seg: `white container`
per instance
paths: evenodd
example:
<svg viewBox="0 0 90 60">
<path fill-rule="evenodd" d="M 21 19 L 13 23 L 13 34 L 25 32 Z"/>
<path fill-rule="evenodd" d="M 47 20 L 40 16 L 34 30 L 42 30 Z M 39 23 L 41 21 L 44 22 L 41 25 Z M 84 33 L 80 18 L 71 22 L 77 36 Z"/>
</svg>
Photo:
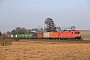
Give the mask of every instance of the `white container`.
<svg viewBox="0 0 90 60">
<path fill-rule="evenodd" d="M 11 35 L 11 38 L 17 38 L 17 35 Z"/>
<path fill-rule="evenodd" d="M 11 35 L 11 38 L 13 38 L 13 35 Z"/>
<path fill-rule="evenodd" d="M 50 38 L 50 32 L 44 32 L 43 35 L 44 38 Z"/>
<path fill-rule="evenodd" d="M 15 35 L 16 38 L 19 36 Z"/>
</svg>

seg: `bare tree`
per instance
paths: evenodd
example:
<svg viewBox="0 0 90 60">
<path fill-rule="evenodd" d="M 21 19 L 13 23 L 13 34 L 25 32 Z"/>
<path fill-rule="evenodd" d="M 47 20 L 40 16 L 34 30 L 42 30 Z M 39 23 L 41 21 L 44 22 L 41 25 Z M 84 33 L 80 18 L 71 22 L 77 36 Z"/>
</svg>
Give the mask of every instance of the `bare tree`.
<svg viewBox="0 0 90 60">
<path fill-rule="evenodd" d="M 21 28 L 21 33 L 26 33 L 26 29 L 25 28 Z"/>
<path fill-rule="evenodd" d="M 7 34 L 11 34 L 11 32 L 7 31 Z"/>
<path fill-rule="evenodd" d="M 54 22 L 52 18 L 47 18 L 44 23 L 46 24 L 46 28 L 47 32 L 56 31 L 56 28 Z"/>
<path fill-rule="evenodd" d="M 38 32 L 38 28 L 33 28 L 32 27 L 31 32 Z"/>
<path fill-rule="evenodd" d="M 12 35 L 17 34 L 16 30 L 14 28 L 11 32 L 11 34 L 14 34 Z"/>
<path fill-rule="evenodd" d="M 16 27 L 15 31 L 17 34 L 21 34 L 22 30 L 22 28 L 20 27 Z"/>
<path fill-rule="evenodd" d="M 20 27 L 16 27 L 16 29 L 13 29 L 11 32 L 11 34 L 20 34 L 31 33 L 31 31 L 36 31 L 37 33 L 38 29 L 37 28 L 29 29 L 27 29 L 23 27 L 22 28 Z"/>
<path fill-rule="evenodd" d="M 22 34 L 27 33 L 27 29 L 19 27 L 16 27 L 16 29 L 13 29 L 11 32 L 11 34 Z"/>
<path fill-rule="evenodd" d="M 39 26 L 38 28 L 38 32 L 43 32 L 45 30 L 43 28 Z"/>
<path fill-rule="evenodd" d="M 61 31 L 61 27 L 56 27 L 56 31 L 59 31 L 57 32 Z"/>
</svg>

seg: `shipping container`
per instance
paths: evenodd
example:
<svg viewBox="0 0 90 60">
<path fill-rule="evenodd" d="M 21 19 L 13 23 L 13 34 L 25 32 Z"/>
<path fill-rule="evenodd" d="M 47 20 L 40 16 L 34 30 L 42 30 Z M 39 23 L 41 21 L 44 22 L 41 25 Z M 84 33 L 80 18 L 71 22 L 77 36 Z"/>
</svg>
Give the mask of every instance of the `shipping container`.
<svg viewBox="0 0 90 60">
<path fill-rule="evenodd" d="M 59 32 L 50 32 L 50 38 L 59 38 Z"/>
<path fill-rule="evenodd" d="M 25 36 L 25 38 L 32 38 L 32 33 L 28 34 L 24 34 Z"/>
<path fill-rule="evenodd" d="M 17 37 L 20 38 L 25 38 L 24 34 L 17 34 Z M 16 35 L 15 36 L 16 38 Z"/>
<path fill-rule="evenodd" d="M 13 38 L 13 35 L 11 35 L 11 38 Z"/>
<path fill-rule="evenodd" d="M 32 38 L 37 38 L 37 33 L 32 32 L 34 33 L 32 33 Z"/>
<path fill-rule="evenodd" d="M 15 35 L 11 35 L 11 38 L 17 38 L 17 36 Z"/>
<path fill-rule="evenodd" d="M 17 35 L 11 35 L 11 38 L 17 38 Z"/>
<path fill-rule="evenodd" d="M 43 33 L 37 33 L 37 38 L 43 38 Z"/>
<path fill-rule="evenodd" d="M 18 38 L 18 35 L 16 33 L 15 37 Z"/>
<path fill-rule="evenodd" d="M 11 38 L 11 34 L 6 34 L 6 38 L 10 39 Z"/>
<path fill-rule="evenodd" d="M 43 34 L 43 38 L 50 38 L 50 32 L 44 32 Z"/>
</svg>

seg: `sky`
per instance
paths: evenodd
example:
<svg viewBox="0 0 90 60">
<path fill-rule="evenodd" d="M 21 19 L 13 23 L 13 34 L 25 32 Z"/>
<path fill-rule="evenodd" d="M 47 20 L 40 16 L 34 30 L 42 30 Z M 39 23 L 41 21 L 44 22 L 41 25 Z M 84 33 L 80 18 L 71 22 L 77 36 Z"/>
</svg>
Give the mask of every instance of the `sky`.
<svg viewBox="0 0 90 60">
<path fill-rule="evenodd" d="M 45 26 L 44 22 L 46 18 L 52 18 L 54 21 L 56 25 L 57 26 L 62 28 L 63 27 L 76 26 L 77 29 L 90 29 L 90 0 L 0 0 L 0 30 L 1 32 L 5 32 L 10 31 L 16 28 L 17 27 L 24 27 L 28 29 L 41 27 L 45 27 Z"/>
</svg>

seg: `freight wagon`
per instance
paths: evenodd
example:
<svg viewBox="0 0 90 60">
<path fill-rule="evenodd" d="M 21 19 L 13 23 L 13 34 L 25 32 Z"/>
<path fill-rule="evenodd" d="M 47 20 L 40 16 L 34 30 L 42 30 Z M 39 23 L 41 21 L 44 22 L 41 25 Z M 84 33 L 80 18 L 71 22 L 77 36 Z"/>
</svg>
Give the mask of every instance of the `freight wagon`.
<svg viewBox="0 0 90 60">
<path fill-rule="evenodd" d="M 79 30 L 69 30 L 67 31 L 54 32 L 40 32 L 36 33 L 24 34 L 17 34 L 13 37 L 20 39 L 81 39 L 81 35 Z M 11 34 L 11 36 L 12 36 L 12 35 Z"/>
</svg>

